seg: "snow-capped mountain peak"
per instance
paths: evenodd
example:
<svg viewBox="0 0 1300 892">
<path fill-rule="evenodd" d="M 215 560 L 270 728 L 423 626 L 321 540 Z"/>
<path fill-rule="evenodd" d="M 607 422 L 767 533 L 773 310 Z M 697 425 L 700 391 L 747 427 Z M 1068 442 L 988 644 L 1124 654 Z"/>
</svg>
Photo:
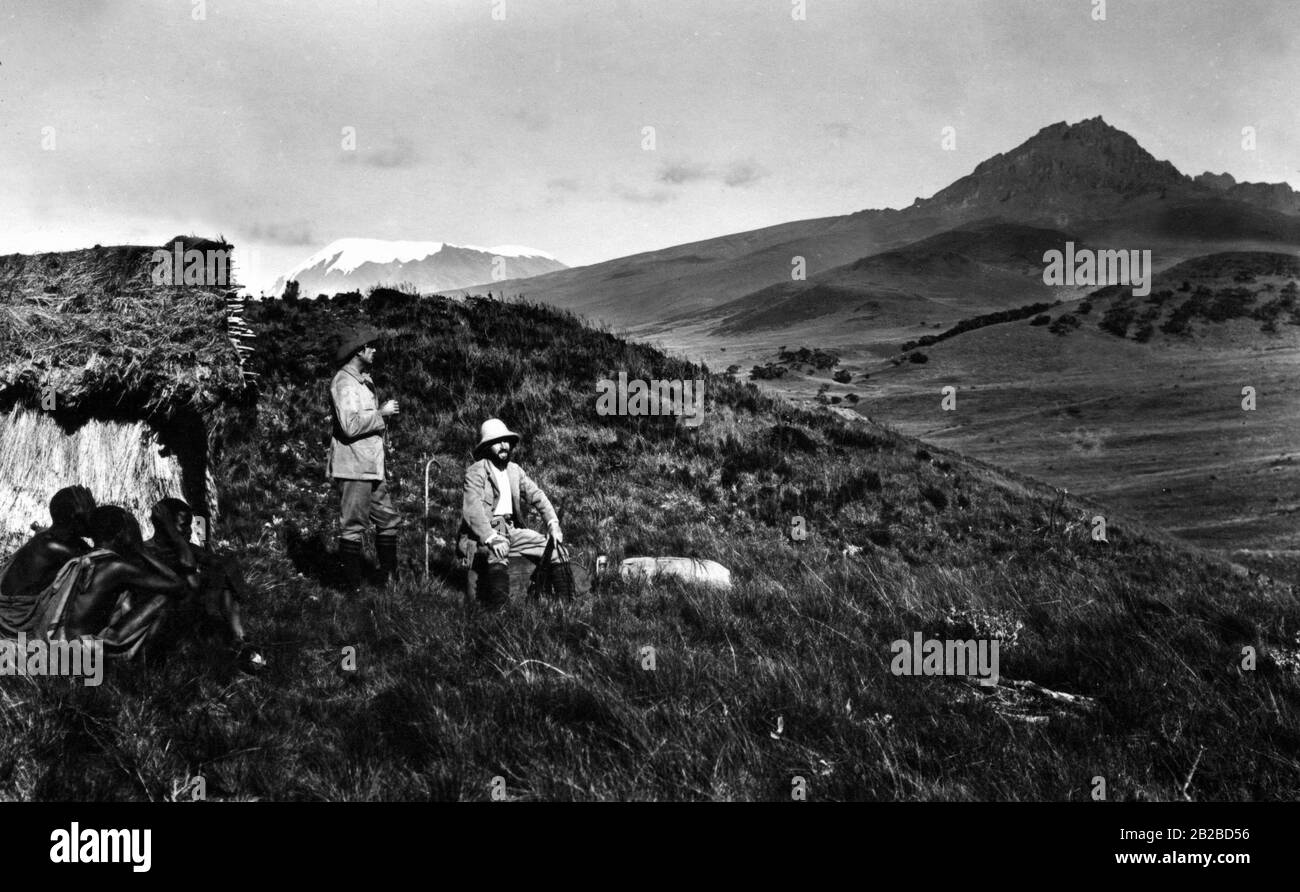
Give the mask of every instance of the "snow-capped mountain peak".
<svg viewBox="0 0 1300 892">
<path fill-rule="evenodd" d="M 423 258 L 441 251 L 444 243 L 428 241 L 394 241 L 364 238 L 345 238 L 336 240 L 301 263 L 285 276 L 291 280 L 296 274 L 324 263 L 326 272 L 350 273 L 365 262 L 385 264 L 396 261 L 405 263 Z"/>
<path fill-rule="evenodd" d="M 542 251 L 524 246 L 512 245 L 499 245 L 494 247 L 481 249 L 475 247 L 474 250 L 482 250 L 495 255 L 506 257 L 534 257 L 559 262 L 557 258 L 550 254 Z"/>
<path fill-rule="evenodd" d="M 521 245 L 485 247 L 430 241 L 342 238 L 313 254 L 277 280 L 273 291 L 279 293 L 287 281 L 297 280 L 303 294 L 334 293 L 381 284 L 408 284 L 424 290 L 453 290 L 491 282 L 503 278 L 522 278 L 567 268 L 551 254 Z M 505 258 L 505 269 L 496 258 Z"/>
</svg>

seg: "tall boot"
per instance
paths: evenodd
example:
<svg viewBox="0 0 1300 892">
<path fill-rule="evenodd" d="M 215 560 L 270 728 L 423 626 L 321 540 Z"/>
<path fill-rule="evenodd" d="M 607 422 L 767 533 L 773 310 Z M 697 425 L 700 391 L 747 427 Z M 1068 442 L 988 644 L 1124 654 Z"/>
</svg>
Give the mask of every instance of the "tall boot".
<svg viewBox="0 0 1300 892">
<path fill-rule="evenodd" d="M 359 592 L 363 580 L 362 559 L 362 542 L 342 538 L 339 545 L 339 553 L 342 564 L 343 579 L 348 592 L 354 594 Z"/>
<path fill-rule="evenodd" d="M 396 584 L 398 580 L 397 535 L 380 534 L 376 536 L 376 551 L 382 574 L 384 583 Z"/>
<path fill-rule="evenodd" d="M 480 574 L 478 597 L 483 608 L 488 611 L 495 611 L 506 605 L 510 598 L 510 579 L 507 564 L 490 563 L 487 567 L 486 573 Z"/>
</svg>

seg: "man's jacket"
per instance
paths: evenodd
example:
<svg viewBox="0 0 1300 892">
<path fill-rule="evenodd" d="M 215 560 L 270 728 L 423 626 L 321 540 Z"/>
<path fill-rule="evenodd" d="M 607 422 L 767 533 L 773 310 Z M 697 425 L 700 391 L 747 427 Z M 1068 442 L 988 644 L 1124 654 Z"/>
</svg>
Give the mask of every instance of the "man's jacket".
<svg viewBox="0 0 1300 892">
<path fill-rule="evenodd" d="M 500 494 L 495 477 L 489 468 L 490 460 L 485 458 L 470 465 L 466 470 L 462 510 L 462 520 L 458 537 L 458 552 L 462 558 L 471 558 L 478 543 L 483 543 L 493 535 L 491 520 Z M 511 462 L 505 467 L 511 490 L 512 520 L 514 527 L 524 527 L 526 502 L 540 511 L 549 528 L 558 526 L 558 518 L 547 496 L 527 475 L 519 465 Z"/>
<path fill-rule="evenodd" d="M 384 418 L 380 415 L 372 379 L 368 373 L 359 375 L 348 368 L 343 368 L 335 376 L 331 385 L 331 397 L 333 409 L 333 429 L 327 465 L 327 474 L 334 478 L 372 480 L 384 480 Z"/>
</svg>

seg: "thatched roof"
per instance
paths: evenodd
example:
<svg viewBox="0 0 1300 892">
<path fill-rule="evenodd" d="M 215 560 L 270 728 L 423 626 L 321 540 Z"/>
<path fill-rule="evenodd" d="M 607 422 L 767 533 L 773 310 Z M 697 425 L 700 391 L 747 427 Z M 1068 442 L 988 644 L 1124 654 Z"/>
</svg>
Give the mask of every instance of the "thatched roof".
<svg viewBox="0 0 1300 892">
<path fill-rule="evenodd" d="M 116 414 L 164 420 L 189 411 L 203 415 L 243 392 L 247 380 L 242 368 L 239 323 L 234 321 L 235 339 L 227 328 L 235 286 L 154 285 L 156 247 L 101 247 L 71 252 L 0 256 L 0 411 L 15 403 L 38 406 L 44 388 L 52 385 L 59 411 L 85 415 Z"/>
</svg>

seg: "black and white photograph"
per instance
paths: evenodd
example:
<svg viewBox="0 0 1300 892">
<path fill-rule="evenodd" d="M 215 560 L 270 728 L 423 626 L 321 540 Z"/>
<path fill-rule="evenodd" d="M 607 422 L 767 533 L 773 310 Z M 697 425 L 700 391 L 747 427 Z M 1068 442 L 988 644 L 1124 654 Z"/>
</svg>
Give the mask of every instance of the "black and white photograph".
<svg viewBox="0 0 1300 892">
<path fill-rule="evenodd" d="M 1078 853 L 1079 866 L 1194 865 L 1227 879 L 1252 862 L 1251 810 L 1300 800 L 1300 4 L 1259 0 L 0 0 L 0 796 L 16 822 L 26 809 L 61 804 L 26 854 L 33 864 L 118 862 L 117 875 L 148 872 L 170 820 L 275 821 L 258 803 L 318 804 L 324 822 L 360 803 L 416 803 L 443 822 L 468 812 L 503 834 L 544 819 L 504 803 L 651 803 L 763 803 L 774 822 L 852 802 L 864 824 L 976 802 L 1031 824 L 1030 802 L 1113 821 Z"/>
</svg>

